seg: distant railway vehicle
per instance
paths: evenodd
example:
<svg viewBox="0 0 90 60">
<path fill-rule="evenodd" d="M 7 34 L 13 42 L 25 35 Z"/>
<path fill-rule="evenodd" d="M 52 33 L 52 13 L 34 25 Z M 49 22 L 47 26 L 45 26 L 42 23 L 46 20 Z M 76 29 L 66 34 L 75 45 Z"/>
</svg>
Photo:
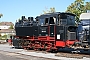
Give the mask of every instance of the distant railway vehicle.
<svg viewBox="0 0 90 60">
<path fill-rule="evenodd" d="M 81 23 L 80 21 L 78 28 L 80 29 L 78 29 L 79 33 L 79 39 L 82 43 L 82 45 L 86 47 L 90 47 L 90 13 L 82 13 L 80 16 Z"/>
</svg>

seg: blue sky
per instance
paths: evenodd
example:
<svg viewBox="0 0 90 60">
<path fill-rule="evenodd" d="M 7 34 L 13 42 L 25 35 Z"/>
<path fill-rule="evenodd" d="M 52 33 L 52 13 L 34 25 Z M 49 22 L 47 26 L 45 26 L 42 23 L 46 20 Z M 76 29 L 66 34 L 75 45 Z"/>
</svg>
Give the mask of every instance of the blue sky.
<svg viewBox="0 0 90 60">
<path fill-rule="evenodd" d="M 0 13 L 2 13 L 4 15 L 1 19 L 0 17 L 0 22 L 5 21 L 16 23 L 14 22 L 23 15 L 27 16 L 25 17 L 32 16 L 36 17 L 36 16 L 41 14 L 43 11 L 44 10 L 46 9 L 44 8 L 48 8 L 49 9 L 51 7 L 55 7 L 56 11 L 58 12 L 62 12 L 66 11 L 67 7 L 76 0 L 0 0 Z M 84 0 L 86 1 L 90 1 L 90 0 Z"/>
</svg>

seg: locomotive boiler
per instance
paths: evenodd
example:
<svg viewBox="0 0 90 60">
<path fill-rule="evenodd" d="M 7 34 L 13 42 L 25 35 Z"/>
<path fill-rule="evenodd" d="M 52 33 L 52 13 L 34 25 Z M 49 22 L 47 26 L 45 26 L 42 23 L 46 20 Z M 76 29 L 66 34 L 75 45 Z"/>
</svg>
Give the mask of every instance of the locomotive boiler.
<svg viewBox="0 0 90 60">
<path fill-rule="evenodd" d="M 78 41 L 78 40 L 77 26 L 75 26 L 75 15 L 71 13 L 60 12 L 57 12 L 53 13 L 49 13 L 41 15 L 36 17 L 34 21 L 33 17 L 28 17 L 28 19 L 25 18 L 25 16 L 22 16 L 22 19 L 17 22 L 16 21 L 15 28 L 16 34 L 13 39 L 13 45 L 16 47 L 23 47 L 25 49 L 29 49 L 31 48 L 35 50 L 41 50 L 52 51 L 50 50 L 56 51 L 60 48 L 70 47 L 74 45 L 76 41 L 77 43 Z"/>
</svg>

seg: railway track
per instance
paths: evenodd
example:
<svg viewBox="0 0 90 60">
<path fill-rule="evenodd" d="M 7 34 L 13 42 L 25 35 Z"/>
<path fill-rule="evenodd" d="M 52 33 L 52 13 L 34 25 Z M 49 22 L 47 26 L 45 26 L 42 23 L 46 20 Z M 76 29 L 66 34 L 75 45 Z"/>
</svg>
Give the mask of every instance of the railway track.
<svg viewBox="0 0 90 60">
<path fill-rule="evenodd" d="M 63 57 L 72 58 L 81 59 L 86 58 L 90 58 L 90 55 L 84 54 L 79 54 L 69 53 L 71 52 L 68 53 L 64 51 L 65 52 L 56 52 L 52 53 L 56 55 L 54 56 Z M 25 51 L 31 52 L 42 53 L 47 54 L 52 52 L 41 51 L 37 51 L 30 49 L 31 50 L 27 50 Z"/>
<path fill-rule="evenodd" d="M 80 54 L 68 53 L 60 52 L 56 52 L 58 53 L 52 53 L 56 55 L 54 56 L 63 57 L 72 58 L 81 59 L 86 58 L 90 58 L 90 55 L 84 54 Z M 40 53 L 44 53 L 47 54 L 52 52 L 40 51 L 28 50 L 26 51 L 31 52 L 35 52 Z"/>
<path fill-rule="evenodd" d="M 70 58 L 74 58 L 81 59 L 85 57 L 86 58 L 90 58 L 90 55 L 81 54 L 77 54 L 67 53 L 60 52 L 55 55 L 57 56 Z"/>
<path fill-rule="evenodd" d="M 79 60 L 77 59 L 82 60 L 89 59 L 90 60 L 90 55 L 80 54 L 76 54 L 68 53 L 60 52 L 54 53 L 43 51 L 27 50 L 19 49 L 17 49 L 9 47 L 7 44 L 2 44 L 0 45 L 1 49 L 0 50 L 3 51 L 5 51 L 19 54 L 23 55 L 32 56 L 41 57 L 55 59 L 53 58 L 58 59 L 59 59 L 63 60 L 65 57 L 66 60 L 69 59 L 74 59 Z M 30 53 L 29 54 L 29 52 L 30 52 Z M 34 53 L 34 54 L 33 55 L 33 53 Z M 45 56 L 44 57 L 44 55 L 45 55 Z"/>
</svg>

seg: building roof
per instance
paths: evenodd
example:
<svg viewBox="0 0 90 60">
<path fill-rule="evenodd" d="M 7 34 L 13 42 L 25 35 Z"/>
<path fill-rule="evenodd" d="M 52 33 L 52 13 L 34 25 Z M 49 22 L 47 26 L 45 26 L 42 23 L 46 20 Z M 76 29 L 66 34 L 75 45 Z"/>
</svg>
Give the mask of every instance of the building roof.
<svg viewBox="0 0 90 60">
<path fill-rule="evenodd" d="M 90 13 L 82 13 L 80 16 L 80 20 L 85 19 L 90 19 Z"/>
<path fill-rule="evenodd" d="M 15 25 L 11 22 L 0 22 L 0 26 L 9 26 L 13 25 L 13 26 Z"/>
<path fill-rule="evenodd" d="M 15 30 L 13 29 L 2 29 L 1 28 L 0 33 L 15 33 Z"/>
</svg>

